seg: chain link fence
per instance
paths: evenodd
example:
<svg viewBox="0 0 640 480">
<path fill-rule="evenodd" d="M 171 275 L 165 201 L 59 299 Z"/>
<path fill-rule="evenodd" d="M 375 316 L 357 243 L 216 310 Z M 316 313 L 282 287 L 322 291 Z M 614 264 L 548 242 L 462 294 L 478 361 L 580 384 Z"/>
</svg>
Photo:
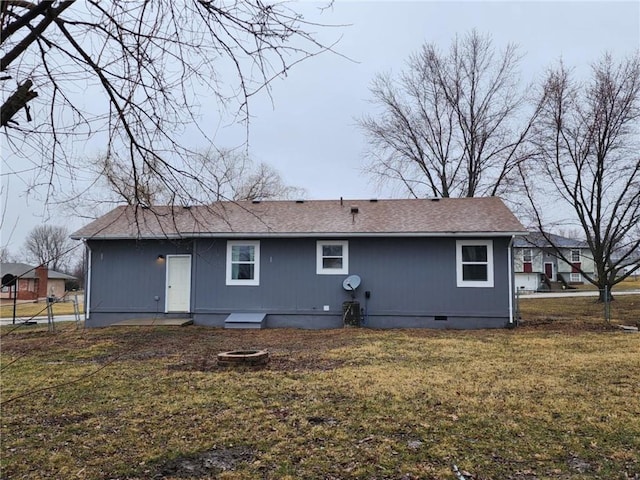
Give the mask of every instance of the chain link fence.
<svg viewBox="0 0 640 480">
<path fill-rule="evenodd" d="M 636 328 L 640 327 L 640 280 L 636 286 L 631 284 L 632 288 L 618 289 L 614 286 L 613 290 L 580 289 L 546 292 L 516 292 L 516 317 L 524 324 L 535 322 L 551 323 L 557 321 L 573 321 L 597 323 L 601 322 L 608 325 L 625 326 Z"/>
</svg>

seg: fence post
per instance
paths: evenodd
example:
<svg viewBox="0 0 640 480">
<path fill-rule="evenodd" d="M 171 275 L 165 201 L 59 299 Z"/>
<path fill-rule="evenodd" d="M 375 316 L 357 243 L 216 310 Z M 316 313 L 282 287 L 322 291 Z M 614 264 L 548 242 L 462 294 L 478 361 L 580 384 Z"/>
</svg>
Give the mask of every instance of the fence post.
<svg viewBox="0 0 640 480">
<path fill-rule="evenodd" d="M 55 331 L 54 319 L 53 314 L 53 298 L 48 296 L 46 299 L 47 305 L 48 328 L 48 331 L 53 332 Z"/>
<path fill-rule="evenodd" d="M 605 320 L 608 325 L 610 322 L 610 305 L 609 290 L 607 285 L 605 285 L 604 290 L 604 295 L 605 299 L 604 304 L 604 310 Z"/>
<path fill-rule="evenodd" d="M 73 299 L 74 307 L 74 314 L 75 318 L 76 328 L 79 326 L 80 322 L 80 318 L 78 300 L 78 298 L 77 291 L 74 296 L 74 301 Z"/>
</svg>

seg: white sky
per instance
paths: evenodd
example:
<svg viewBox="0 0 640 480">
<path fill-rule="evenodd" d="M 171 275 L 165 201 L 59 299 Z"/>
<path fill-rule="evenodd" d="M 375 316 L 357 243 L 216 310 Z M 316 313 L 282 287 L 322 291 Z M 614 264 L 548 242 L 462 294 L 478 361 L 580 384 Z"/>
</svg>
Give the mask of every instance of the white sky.
<svg viewBox="0 0 640 480">
<path fill-rule="evenodd" d="M 304 14 L 306 19 L 322 23 L 346 26 L 319 31 L 319 37 L 325 44 L 342 37 L 336 49 L 353 61 L 328 53 L 296 65 L 286 79 L 274 81 L 271 100 L 265 94 L 252 100 L 249 144 L 251 157 L 276 167 L 288 184 L 306 189 L 310 199 L 390 197 L 390 192 L 380 191 L 362 171 L 366 146 L 363 134 L 356 126 L 356 119 L 372 109 L 368 87 L 375 74 L 384 71 L 401 72 L 408 56 L 426 42 L 436 42 L 445 51 L 456 34 L 463 35 L 475 27 L 480 33 L 491 33 L 496 48 L 500 49 L 510 42 L 516 43 L 524 55 L 522 62 L 522 77 L 525 82 L 538 80 L 549 65 L 561 58 L 579 73 L 586 73 L 590 63 L 607 50 L 619 59 L 640 48 L 640 1 L 614 2 L 514 2 L 424 2 L 337 1 L 320 15 L 316 2 L 291 3 L 291 7 Z M 64 216 L 53 208 L 46 209 L 33 192 L 27 196 L 23 180 L 6 173 L 5 163 L 18 170 L 3 147 L 2 203 L 4 211 L 0 244 L 19 256 L 26 234 L 40 222 L 67 226 L 71 231 L 79 228 L 85 221 Z M 228 123 L 211 116 L 210 127 L 218 146 L 235 147 L 244 140 L 245 128 L 219 126 Z M 212 104 L 207 110 L 214 112 L 218 108 Z"/>
</svg>

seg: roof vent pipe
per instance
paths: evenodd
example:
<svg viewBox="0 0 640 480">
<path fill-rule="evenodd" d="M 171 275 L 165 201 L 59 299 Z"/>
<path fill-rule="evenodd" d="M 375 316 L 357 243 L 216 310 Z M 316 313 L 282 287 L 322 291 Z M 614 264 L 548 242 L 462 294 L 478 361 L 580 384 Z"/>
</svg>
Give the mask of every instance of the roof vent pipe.
<svg viewBox="0 0 640 480">
<path fill-rule="evenodd" d="M 355 214 L 359 213 L 359 208 L 356 206 L 351 206 L 350 210 L 351 214 Z"/>
</svg>

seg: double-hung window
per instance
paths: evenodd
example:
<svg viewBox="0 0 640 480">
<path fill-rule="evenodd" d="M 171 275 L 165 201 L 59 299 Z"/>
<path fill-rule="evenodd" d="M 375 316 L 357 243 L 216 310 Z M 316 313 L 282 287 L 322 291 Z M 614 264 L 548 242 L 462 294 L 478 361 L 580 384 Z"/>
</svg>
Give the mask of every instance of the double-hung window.
<svg viewBox="0 0 640 480">
<path fill-rule="evenodd" d="M 317 241 L 317 252 L 316 256 L 317 262 L 317 274 L 333 275 L 348 274 L 348 263 L 349 259 L 348 250 L 348 241 Z"/>
<path fill-rule="evenodd" d="M 226 273 L 226 285 L 244 285 L 255 286 L 259 285 L 260 261 L 260 241 L 227 241 L 227 248 Z"/>
<path fill-rule="evenodd" d="M 533 269 L 532 266 L 532 249 L 530 248 L 523 248 L 522 250 L 523 272 L 526 273 L 532 273 Z"/>
<path fill-rule="evenodd" d="M 570 276 L 570 282 L 582 282 L 582 276 L 580 272 L 581 262 L 581 249 L 571 249 L 571 253 L 572 269 Z"/>
<path fill-rule="evenodd" d="M 456 240 L 457 287 L 494 287 L 493 259 L 493 240 Z"/>
</svg>

